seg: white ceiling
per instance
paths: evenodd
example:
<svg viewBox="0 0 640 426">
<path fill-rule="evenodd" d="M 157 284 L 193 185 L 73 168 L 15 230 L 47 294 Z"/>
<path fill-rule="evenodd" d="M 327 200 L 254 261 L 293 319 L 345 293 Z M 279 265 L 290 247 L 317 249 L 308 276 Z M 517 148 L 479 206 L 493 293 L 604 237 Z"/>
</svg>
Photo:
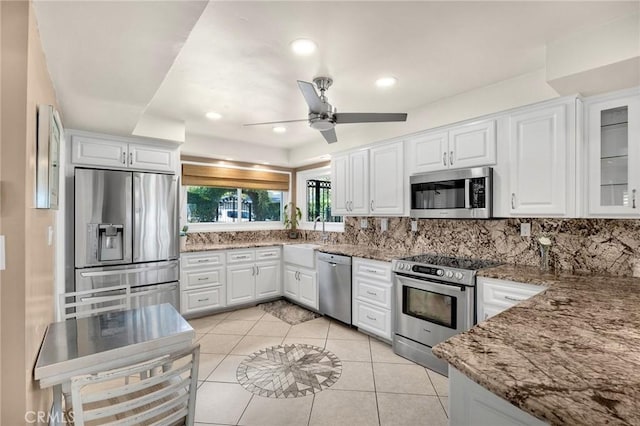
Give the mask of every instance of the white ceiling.
<svg viewBox="0 0 640 426">
<path fill-rule="evenodd" d="M 306 118 L 307 108 L 295 82 L 299 79 L 309 81 L 317 75 L 330 75 L 335 81 L 328 93 L 329 101 L 342 112 L 406 112 L 437 100 L 544 68 L 546 42 L 638 11 L 638 2 L 558 2 L 396 2 L 278 2 L 266 1 L 192 2 L 66 2 L 46 1 L 37 3 L 36 10 L 45 52 L 66 123 L 69 127 L 126 135 L 131 134 L 143 115 L 186 126 L 186 149 L 192 134 L 211 139 L 211 154 L 215 154 L 216 141 L 238 141 L 281 149 L 325 143 L 320 134 L 301 123 L 289 125 L 286 134 L 273 134 L 271 126 L 243 127 L 243 123 Z M 311 57 L 296 57 L 290 52 L 289 43 L 300 36 L 315 40 L 320 49 Z M 393 74 L 400 80 L 395 88 L 380 90 L 373 85 L 376 77 Z M 214 122 L 203 117 L 208 110 L 222 113 L 224 119 Z M 344 126 L 381 126 L 385 124 L 353 124 Z"/>
</svg>

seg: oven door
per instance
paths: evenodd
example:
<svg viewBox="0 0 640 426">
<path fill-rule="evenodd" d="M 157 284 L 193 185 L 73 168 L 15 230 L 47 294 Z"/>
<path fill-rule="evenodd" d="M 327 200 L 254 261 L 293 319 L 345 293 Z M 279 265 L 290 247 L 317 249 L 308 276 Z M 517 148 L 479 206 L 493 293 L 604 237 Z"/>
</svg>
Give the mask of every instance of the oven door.
<svg viewBox="0 0 640 426">
<path fill-rule="evenodd" d="M 396 274 L 396 334 L 431 347 L 455 335 L 472 327 L 474 318 L 474 287 L 443 283 L 409 277 L 404 275 Z"/>
</svg>

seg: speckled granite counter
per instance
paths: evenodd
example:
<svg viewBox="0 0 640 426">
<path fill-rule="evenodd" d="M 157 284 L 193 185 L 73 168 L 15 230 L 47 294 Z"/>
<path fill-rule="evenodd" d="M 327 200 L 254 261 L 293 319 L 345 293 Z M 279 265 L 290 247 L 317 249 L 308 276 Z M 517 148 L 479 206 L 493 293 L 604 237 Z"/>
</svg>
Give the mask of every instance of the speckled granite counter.
<svg viewBox="0 0 640 426">
<path fill-rule="evenodd" d="M 411 255 L 412 254 L 402 250 L 372 248 L 367 246 L 336 244 L 318 244 L 319 247 L 316 251 L 342 255 L 390 262 L 394 259 Z M 240 242 L 225 244 L 188 244 L 183 253 L 213 250 L 221 250 L 245 248 L 254 248 L 278 245 L 295 244 L 317 244 L 314 242 L 309 242 L 301 240 L 289 240 L 285 241 L 280 240 L 276 241 L 254 241 Z"/>
<path fill-rule="evenodd" d="M 615 424 L 625 425 L 640 424 L 640 279 L 619 277 L 560 274 L 541 274 L 536 268 L 505 265 L 481 271 L 478 275 L 547 286 L 545 291 L 494 317 L 434 347 L 433 352 L 474 381 L 528 413 L 553 424 L 586 425 Z"/>
</svg>

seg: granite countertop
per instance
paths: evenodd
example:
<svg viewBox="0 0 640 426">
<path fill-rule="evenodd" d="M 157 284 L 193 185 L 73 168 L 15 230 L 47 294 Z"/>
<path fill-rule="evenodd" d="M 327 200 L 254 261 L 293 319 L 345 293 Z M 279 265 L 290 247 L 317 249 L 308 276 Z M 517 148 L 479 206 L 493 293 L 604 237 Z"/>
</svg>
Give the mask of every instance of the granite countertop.
<svg viewBox="0 0 640 426">
<path fill-rule="evenodd" d="M 480 276 L 544 285 L 545 291 L 434 347 L 433 352 L 474 381 L 525 411 L 552 424 L 590 425 L 599 424 L 640 424 L 640 306 L 640 278 L 563 274 L 542 274 L 535 268 L 504 265 L 480 271 Z"/>
<path fill-rule="evenodd" d="M 412 253 L 400 250 L 372 248 L 367 246 L 339 244 L 327 244 L 317 243 L 313 241 L 293 240 L 274 240 L 272 241 L 255 241 L 239 242 L 228 244 L 188 244 L 183 253 L 204 251 L 246 248 L 256 248 L 269 246 L 295 244 L 314 244 L 320 246 L 316 250 L 322 252 L 389 262 L 395 259 L 411 255 Z"/>
</svg>

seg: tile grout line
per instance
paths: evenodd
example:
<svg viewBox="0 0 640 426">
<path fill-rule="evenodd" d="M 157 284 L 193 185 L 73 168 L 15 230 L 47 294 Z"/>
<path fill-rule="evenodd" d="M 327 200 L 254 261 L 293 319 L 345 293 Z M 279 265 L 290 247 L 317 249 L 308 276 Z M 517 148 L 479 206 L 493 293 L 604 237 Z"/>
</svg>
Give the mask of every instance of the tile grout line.
<svg viewBox="0 0 640 426">
<path fill-rule="evenodd" d="M 307 421 L 307 426 L 310 426 L 311 419 L 313 411 L 313 409 L 315 401 L 316 393 L 314 393 L 313 396 L 312 401 L 311 408 L 309 412 L 308 423 Z"/>
<path fill-rule="evenodd" d="M 235 423 L 236 426 L 240 424 L 240 422 L 248 407 L 252 401 L 255 395 L 255 394 L 252 393 L 251 398 L 250 398 L 238 419 Z"/>
<path fill-rule="evenodd" d="M 371 338 L 368 338 L 368 341 L 370 354 L 371 364 L 370 362 L 371 367 L 371 371 L 373 380 L 374 392 L 376 403 L 376 410 L 378 421 L 378 425 L 381 426 L 380 410 L 379 408 L 378 393 L 376 385 L 376 384 L 373 359 L 371 347 Z"/>
<path fill-rule="evenodd" d="M 438 392 L 429 373 L 425 366 L 425 372 L 432 386 L 440 404 L 442 408 L 447 419 L 449 418 L 448 412 L 447 411 L 442 402 L 441 397 Z"/>
</svg>

